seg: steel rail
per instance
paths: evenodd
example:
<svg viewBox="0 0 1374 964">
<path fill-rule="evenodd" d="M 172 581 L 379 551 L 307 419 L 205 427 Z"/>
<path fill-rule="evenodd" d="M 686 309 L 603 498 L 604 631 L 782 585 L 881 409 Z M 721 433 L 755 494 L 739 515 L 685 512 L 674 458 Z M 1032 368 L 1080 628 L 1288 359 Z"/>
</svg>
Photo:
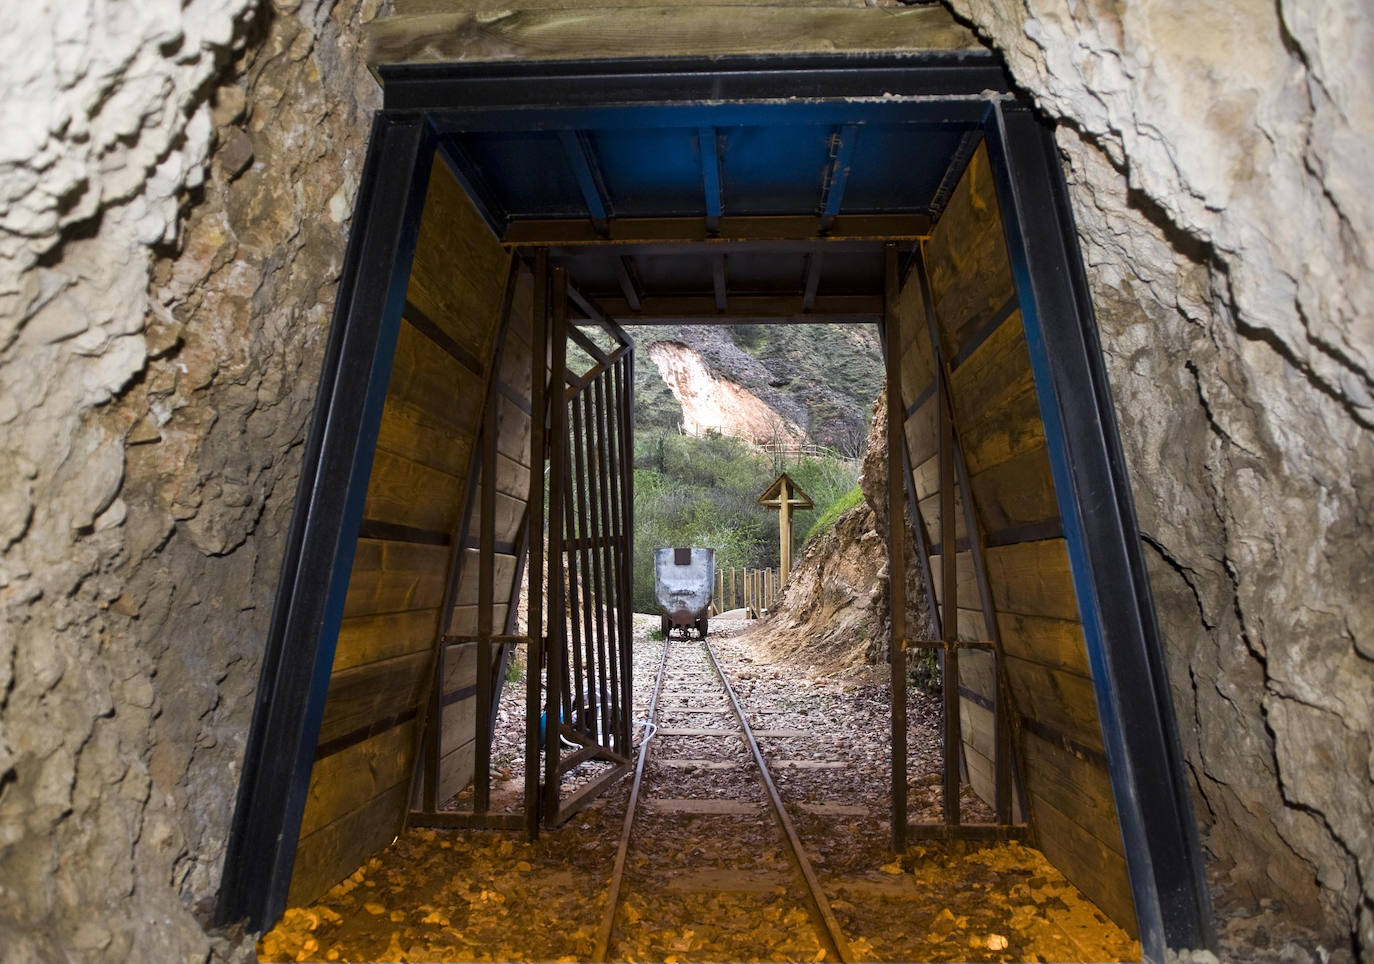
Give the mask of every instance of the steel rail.
<svg viewBox="0 0 1374 964">
<path fill-rule="evenodd" d="M 733 710 L 755 762 L 772 805 L 775 817 L 788 840 L 792 855 L 807 885 L 815 912 L 822 922 L 836 954 L 844 964 L 851 964 L 856 958 L 835 917 L 803 846 L 793 823 L 785 808 L 767 767 L 753 732 L 746 719 L 739 700 L 719 664 L 713 649 L 708 640 L 702 641 L 713 668 L 728 696 Z"/>
<path fill-rule="evenodd" d="M 654 689 L 646 716 L 646 731 L 640 747 L 622 831 L 616 854 L 595 953 L 592 960 L 598 964 L 607 961 L 610 941 L 614 925 L 638 800 L 652 736 L 657 707 L 668 661 L 671 639 L 665 636 L 662 654 Z"/>
</svg>

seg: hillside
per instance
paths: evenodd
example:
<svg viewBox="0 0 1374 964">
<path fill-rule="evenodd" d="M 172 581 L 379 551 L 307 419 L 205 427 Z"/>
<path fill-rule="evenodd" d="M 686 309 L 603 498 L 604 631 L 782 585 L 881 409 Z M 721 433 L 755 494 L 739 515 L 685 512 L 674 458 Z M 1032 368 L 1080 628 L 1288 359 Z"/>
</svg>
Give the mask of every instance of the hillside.
<svg viewBox="0 0 1374 964">
<path fill-rule="evenodd" d="M 838 326 L 803 324 L 729 326 L 694 325 L 628 327 L 639 348 L 636 369 L 636 430 L 647 435 L 680 429 L 696 435 L 713 430 L 755 442 L 814 443 L 852 457 L 861 454 L 871 405 L 882 382 L 882 363 L 876 329 L 871 326 Z"/>
</svg>

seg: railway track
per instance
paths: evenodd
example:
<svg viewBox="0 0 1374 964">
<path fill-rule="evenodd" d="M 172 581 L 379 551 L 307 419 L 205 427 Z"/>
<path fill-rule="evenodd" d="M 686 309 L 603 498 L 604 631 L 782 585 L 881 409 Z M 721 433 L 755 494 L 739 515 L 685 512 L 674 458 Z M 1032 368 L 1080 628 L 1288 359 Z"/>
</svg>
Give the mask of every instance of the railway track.
<svg viewBox="0 0 1374 964">
<path fill-rule="evenodd" d="M 738 934 L 718 933 L 713 943 L 724 959 L 738 959 L 744 945 L 753 947 L 757 955 L 848 962 L 856 959 L 827 898 L 738 697 L 708 641 L 667 639 L 647 711 L 648 728 L 641 744 L 593 960 L 701 958 L 701 948 L 669 923 L 709 918 L 708 926 L 728 931 L 735 920 Z"/>
</svg>

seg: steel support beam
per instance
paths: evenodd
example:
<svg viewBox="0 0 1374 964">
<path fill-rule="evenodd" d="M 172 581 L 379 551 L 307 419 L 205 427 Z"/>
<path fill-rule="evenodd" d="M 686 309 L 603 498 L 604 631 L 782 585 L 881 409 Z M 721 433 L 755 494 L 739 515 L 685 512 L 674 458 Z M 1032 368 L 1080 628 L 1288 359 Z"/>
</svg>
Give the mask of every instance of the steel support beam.
<svg viewBox="0 0 1374 964">
<path fill-rule="evenodd" d="M 822 231 L 819 217 L 809 215 L 755 216 L 721 216 L 717 232 L 710 232 L 700 218 L 621 218 L 612 220 L 606 233 L 599 232 L 583 218 L 566 218 L 514 220 L 509 225 L 500 239 L 507 245 L 545 245 L 561 247 L 592 245 L 655 245 L 692 243 L 725 244 L 741 242 L 816 241 L 828 242 L 851 241 L 910 241 L 928 237 L 931 227 L 930 217 L 917 213 L 836 215 L 827 231 Z"/>
<path fill-rule="evenodd" d="M 860 125 L 847 124 L 841 126 L 832 137 L 833 152 L 832 161 L 827 174 L 819 222 L 821 232 L 828 232 L 840 211 L 851 168 Z"/>
<path fill-rule="evenodd" d="M 906 650 L 908 637 L 905 570 L 906 558 L 904 459 L 898 459 L 898 453 L 907 453 L 903 419 L 900 321 L 896 312 L 899 290 L 897 245 L 889 243 L 884 250 L 884 340 L 888 416 L 887 437 L 888 459 L 887 479 L 889 583 L 891 722 L 891 794 L 893 847 L 899 854 L 905 850 L 907 825 L 907 749 Z"/>
<path fill-rule="evenodd" d="M 993 102 L 986 121 L 988 145 L 1071 564 L 1144 954 L 1149 961 L 1164 961 L 1170 950 L 1214 948 L 1216 941 L 1160 639 L 1127 472 L 1069 200 L 1052 131 L 1025 105 Z"/>
<path fill-rule="evenodd" d="M 309 435 L 261 670 L 236 807 L 229 836 L 216 915 L 222 925 L 244 920 L 255 930 L 272 924 L 284 910 L 353 559 L 435 146 L 431 127 L 421 115 L 382 111 L 375 117 L 354 216 L 367 227 L 353 232 L 346 252 Z"/>
<path fill-rule="evenodd" d="M 702 183 L 706 215 L 704 224 L 707 232 L 712 235 L 719 234 L 723 208 L 723 196 L 721 178 L 721 163 L 717 132 L 714 127 L 704 126 L 698 129 L 698 139 L 702 176 Z"/>
<path fill-rule="evenodd" d="M 735 55 L 673 59 L 633 59 L 587 62 L 540 60 L 463 63 L 378 65 L 387 108 L 442 110 L 446 129 L 489 130 L 511 122 L 506 116 L 511 108 L 603 111 L 618 104 L 642 108 L 626 118 L 626 124 L 699 127 L 711 125 L 719 103 L 766 100 L 784 102 L 796 115 L 848 124 L 911 97 L 902 107 L 904 119 L 939 126 L 978 127 L 988 94 L 1009 91 L 1011 81 L 999 58 L 990 51 L 875 54 Z M 665 104 L 694 104 L 698 109 L 690 115 L 673 115 L 653 110 Z M 868 101 L 876 90 L 886 92 L 888 103 Z M 542 123 L 533 113 L 520 120 L 525 125 Z"/>
</svg>

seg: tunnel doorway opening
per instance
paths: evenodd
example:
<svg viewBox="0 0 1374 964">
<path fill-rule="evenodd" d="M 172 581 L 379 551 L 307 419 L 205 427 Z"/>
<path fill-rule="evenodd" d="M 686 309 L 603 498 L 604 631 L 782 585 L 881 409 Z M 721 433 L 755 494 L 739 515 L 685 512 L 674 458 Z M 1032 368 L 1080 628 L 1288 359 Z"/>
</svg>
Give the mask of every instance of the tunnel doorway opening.
<svg viewBox="0 0 1374 964">
<path fill-rule="evenodd" d="M 911 833 L 961 837 L 1003 832 L 1014 823 L 1011 770 L 1030 739 L 1098 762 L 1118 827 L 1128 903 L 1147 959 L 1212 943 L 1205 890 L 1155 621 L 1090 303 L 1053 136 L 1008 90 L 1000 66 L 989 57 L 869 57 L 383 67 L 386 105 L 375 120 L 266 654 L 222 885 L 219 917 L 270 925 L 286 905 L 302 856 L 330 723 L 351 747 L 403 727 L 389 753 L 416 773 L 427 751 L 434 778 L 361 788 L 344 779 L 329 793 L 353 799 L 354 815 L 389 826 L 438 809 L 445 746 L 419 746 L 446 712 L 444 647 L 474 644 L 469 698 L 478 719 L 489 714 L 513 633 L 515 586 L 568 547 L 544 546 L 522 519 L 545 518 L 550 537 L 588 554 L 584 576 L 599 586 L 590 652 L 605 652 L 606 707 L 618 691 L 623 705 L 583 750 L 607 755 L 610 781 L 628 765 L 628 663 L 622 656 L 627 566 L 616 557 L 632 528 L 633 498 L 610 448 L 629 419 L 629 353 L 597 360 L 603 371 L 547 383 L 553 397 L 604 382 L 582 397 L 583 446 L 615 471 L 561 487 L 576 461 L 573 416 L 543 418 L 537 346 L 548 345 L 550 371 L 563 371 L 570 319 L 616 337 L 618 320 L 877 323 L 885 336 L 889 419 L 888 544 L 895 572 L 908 565 L 900 505 L 915 516 L 916 564 L 930 596 L 941 601 L 941 640 L 921 641 L 893 632 L 893 838 L 900 847 Z M 399 360 L 412 359 L 417 382 L 444 376 L 422 368 L 435 343 L 472 378 L 459 415 L 470 418 L 464 494 L 433 510 L 431 527 L 377 518 L 375 488 Z M 993 714 L 990 786 L 998 823 L 988 830 L 959 826 L 957 800 L 935 830 L 907 826 L 900 708 L 908 645 L 938 645 L 954 687 L 946 692 L 947 773 L 959 767 L 961 700 Z M 1004 331 L 1042 432 L 1039 484 L 1056 517 L 987 528 L 968 450 L 956 441 L 968 401 L 997 386 L 955 377 Z M 1050 615 L 1077 625 L 1090 677 L 1076 699 L 1094 703 L 1101 748 L 1081 745 L 1011 701 L 998 626 L 1019 616 L 1005 586 L 1043 584 L 1049 570 L 1063 576 L 1070 610 Z M 380 719 L 339 711 L 341 634 L 352 629 L 361 570 L 371 573 L 371 595 L 433 593 L 428 620 L 369 612 L 423 647 L 387 658 L 402 709 Z M 967 279 L 987 274 L 977 246 L 935 267 L 931 247 L 951 196 L 980 164 L 984 190 L 969 210 L 992 199 L 1009 291 L 974 330 L 941 330 L 939 269 Z M 529 658 L 527 758 L 545 768 L 542 791 L 531 781 L 519 825 L 531 831 L 574 804 L 559 797 L 559 745 L 533 725 L 591 705 L 558 706 L 564 662 L 550 659 L 547 706 L 540 694 L 538 660 Z M 524 413 L 526 453 L 541 453 L 547 424 L 553 481 L 546 515 L 525 465 L 528 500 L 502 539 L 502 411 Z M 444 309 L 462 316 L 464 297 L 499 305 L 492 330 L 466 347 L 433 315 Z M 604 498 L 603 530 L 569 530 L 554 519 L 565 499 Z M 307 857 L 325 877 L 353 858 L 347 824 L 335 823 L 337 837 Z M 524 312 L 526 394 L 505 377 L 510 322 Z M 957 687 L 962 653 L 993 654 L 990 692 Z M 1083 846 L 1081 830 L 1048 800 L 1020 816 Z M 470 555 L 472 633 L 448 632 L 464 579 L 454 561 Z M 426 448 L 449 415 L 411 419 L 416 449 Z M 988 564 L 994 548 L 1050 543 L 1055 556 L 1002 554 L 1000 573 Z M 375 708 L 376 677 L 353 672 L 353 704 Z M 428 251 L 469 269 L 457 282 L 423 263 Z M 905 623 L 900 580 L 892 580 L 893 626 Z M 434 191 L 446 178 L 456 188 L 441 219 Z M 475 779 L 472 826 L 514 823 L 485 819 Z M 550 613 L 568 605 L 557 578 L 549 582 Z M 481 229 L 499 241 L 480 252 L 464 241 Z M 490 749 L 474 739 L 468 752 L 476 775 Z M 822 164 L 797 163 L 819 133 Z M 789 191 L 809 197 L 802 213 L 786 213 Z M 987 443 L 1015 446 L 1015 425 Z M 426 240 L 426 216 L 450 240 Z M 431 300 L 427 312 L 410 297 L 418 284 Z M 680 273 L 654 275 L 655 258 Z"/>
</svg>

